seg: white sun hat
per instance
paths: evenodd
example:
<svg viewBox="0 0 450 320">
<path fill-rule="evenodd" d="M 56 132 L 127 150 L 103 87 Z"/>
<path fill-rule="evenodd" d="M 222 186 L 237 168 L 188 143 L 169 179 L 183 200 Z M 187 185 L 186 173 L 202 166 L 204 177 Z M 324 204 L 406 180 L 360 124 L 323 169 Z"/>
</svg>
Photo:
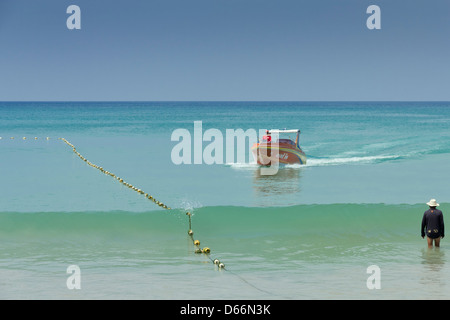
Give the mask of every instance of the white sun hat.
<svg viewBox="0 0 450 320">
<path fill-rule="evenodd" d="M 435 207 L 439 206 L 439 203 L 436 202 L 436 199 L 432 199 L 427 203 L 426 204 L 431 207 Z"/>
</svg>

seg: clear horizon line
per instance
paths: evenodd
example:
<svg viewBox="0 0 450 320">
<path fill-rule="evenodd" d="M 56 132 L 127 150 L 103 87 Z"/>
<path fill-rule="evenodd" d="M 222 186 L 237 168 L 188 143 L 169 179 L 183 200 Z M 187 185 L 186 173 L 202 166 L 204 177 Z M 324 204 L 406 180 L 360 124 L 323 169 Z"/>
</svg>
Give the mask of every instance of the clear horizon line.
<svg viewBox="0 0 450 320">
<path fill-rule="evenodd" d="M 449 103 L 450 100 L 0 100 L 0 103 L 22 103 L 31 102 L 52 103 L 75 102 L 83 102 L 87 103 L 102 102 L 111 102 L 134 103 L 163 102 L 168 102 L 172 103 L 177 102 L 284 102 L 298 102 L 302 103 L 321 102 L 377 102 L 381 103 L 404 102 L 420 102 L 424 103 L 431 102 L 442 102 Z"/>
</svg>

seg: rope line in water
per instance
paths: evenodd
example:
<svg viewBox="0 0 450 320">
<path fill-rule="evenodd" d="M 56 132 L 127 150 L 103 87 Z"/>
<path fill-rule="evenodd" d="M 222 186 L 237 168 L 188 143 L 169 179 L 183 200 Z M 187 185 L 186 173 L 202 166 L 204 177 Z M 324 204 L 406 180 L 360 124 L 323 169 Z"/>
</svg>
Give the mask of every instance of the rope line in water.
<svg viewBox="0 0 450 320">
<path fill-rule="evenodd" d="M 163 203 L 157 200 L 151 195 L 136 187 L 129 183 L 128 183 L 121 178 L 110 172 L 97 165 L 92 163 L 84 157 L 76 150 L 75 146 L 68 141 L 64 138 L 60 138 L 61 140 L 71 147 L 73 151 L 79 158 L 85 162 L 90 166 L 97 169 L 103 173 L 108 175 L 114 178 L 119 182 L 131 189 L 142 195 L 143 195 L 148 199 L 152 201 L 159 206 L 165 209 L 169 210 L 172 209 Z"/>
<path fill-rule="evenodd" d="M 103 173 L 112 177 L 124 185 L 140 194 L 145 196 L 147 199 L 151 200 L 156 204 L 161 207 L 167 210 L 171 210 L 171 208 L 159 201 L 149 194 L 138 188 L 128 183 L 121 178 L 99 166 L 93 163 L 92 163 L 77 151 L 74 145 L 64 138 L 58 138 L 71 147 L 73 152 L 82 160 L 87 164 L 92 167 L 99 170 Z M 206 254 L 209 259 L 216 265 L 221 269 L 225 269 L 225 265 L 217 259 L 212 259 L 210 256 L 211 249 L 207 247 L 200 249 L 200 241 L 193 238 L 192 224 L 191 213 L 187 211 L 186 215 L 188 216 L 189 226 L 188 234 L 196 248 L 195 253 L 201 253 Z"/>
<path fill-rule="evenodd" d="M 113 173 L 91 162 L 81 154 L 77 151 L 74 145 L 64 138 L 57 138 L 72 148 L 72 151 L 83 161 L 90 166 L 96 169 L 105 174 L 110 176 L 120 183 L 132 190 L 144 196 L 149 200 L 153 201 L 157 205 L 166 210 L 171 210 L 171 208 L 163 203 L 157 200 L 151 195 L 125 181 L 125 180 L 117 176 Z M 211 251 L 209 247 L 200 248 L 200 241 L 194 239 L 194 233 L 192 229 L 192 221 L 190 212 L 185 212 L 188 217 L 189 227 L 188 234 L 193 244 L 196 248 L 194 252 L 197 254 L 205 254 L 212 263 L 217 266 L 220 270 L 224 270 L 234 275 L 250 286 L 259 291 L 268 294 L 273 295 L 274 293 L 263 290 L 250 283 L 244 278 L 228 269 L 226 269 L 224 264 L 218 259 L 214 259 L 210 256 Z M 16 137 L 10 137 L 10 140 L 14 140 Z M 27 140 L 27 137 L 22 137 L 22 140 Z M 46 137 L 45 140 L 50 140 L 50 137 Z M 38 137 L 34 137 L 34 140 L 38 140 Z M 4 138 L 0 137 L 0 141 Z"/>
</svg>

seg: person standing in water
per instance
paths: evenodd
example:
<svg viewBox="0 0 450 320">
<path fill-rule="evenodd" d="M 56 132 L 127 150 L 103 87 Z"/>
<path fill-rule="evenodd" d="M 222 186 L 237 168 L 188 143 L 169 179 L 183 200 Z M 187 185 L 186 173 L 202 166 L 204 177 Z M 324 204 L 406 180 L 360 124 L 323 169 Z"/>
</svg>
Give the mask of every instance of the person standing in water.
<svg viewBox="0 0 450 320">
<path fill-rule="evenodd" d="M 441 238 L 444 238 L 444 225 L 443 214 L 441 210 L 436 209 L 439 205 L 435 199 L 431 199 L 427 204 L 429 206 L 429 210 L 424 213 L 421 226 L 421 235 L 423 239 L 426 234 L 427 238 L 428 247 L 431 248 L 433 247 L 433 241 L 435 246 L 436 247 L 440 247 L 440 242 Z"/>
</svg>

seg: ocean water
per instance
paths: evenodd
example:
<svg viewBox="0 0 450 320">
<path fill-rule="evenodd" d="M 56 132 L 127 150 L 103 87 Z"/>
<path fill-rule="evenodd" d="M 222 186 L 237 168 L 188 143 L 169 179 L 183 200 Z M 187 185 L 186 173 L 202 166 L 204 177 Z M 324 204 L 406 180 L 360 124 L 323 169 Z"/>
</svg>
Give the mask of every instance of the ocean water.
<svg viewBox="0 0 450 320">
<path fill-rule="evenodd" d="M 0 299 L 359 299 L 450 299 L 449 254 L 446 237 L 439 249 L 428 249 L 420 234 L 420 222 L 428 200 L 436 197 L 445 216 L 450 208 L 450 176 L 450 103 L 441 102 L 115 102 L 0 102 L 0 254 Z M 284 166 L 274 175 L 264 175 L 249 154 L 245 161 L 227 161 L 225 148 L 222 162 L 193 164 L 195 149 L 192 142 L 192 164 L 174 164 L 171 154 L 178 141 L 171 141 L 171 135 L 177 129 L 186 129 L 194 140 L 194 121 L 202 121 L 202 130 L 215 129 L 226 137 L 226 129 L 254 130 L 280 128 L 301 129 L 300 143 L 308 158 L 306 166 Z M 119 177 L 170 207 L 167 211 L 115 179 Z M 67 282 L 72 275 L 66 269 L 74 264 L 79 267 L 81 289 L 69 289 Z M 82 156 L 116 176 L 107 175 L 83 162 L 60 137 L 68 140 Z M 380 289 L 369 289 L 367 282 L 372 275 L 368 268 L 374 265 L 379 268 Z M 188 232 L 190 228 L 202 247 L 210 247 L 211 254 L 197 254 Z M 213 258 L 225 263 L 225 269 L 212 264 Z M 204 139 L 201 148 L 206 149 L 211 142 Z M 191 227 L 187 214 L 191 211 Z"/>
</svg>

